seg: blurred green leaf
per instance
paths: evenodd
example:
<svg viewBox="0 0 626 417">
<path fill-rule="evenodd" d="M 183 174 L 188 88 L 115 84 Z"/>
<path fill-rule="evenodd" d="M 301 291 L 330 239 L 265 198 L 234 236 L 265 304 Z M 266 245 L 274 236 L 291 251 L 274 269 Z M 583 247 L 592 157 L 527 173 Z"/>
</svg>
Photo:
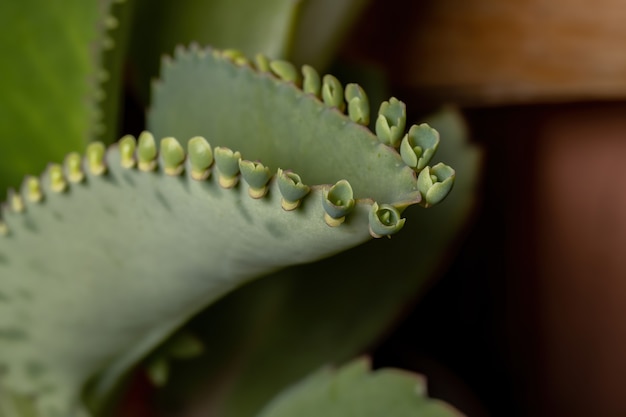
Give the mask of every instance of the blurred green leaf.
<svg viewBox="0 0 626 417">
<path fill-rule="evenodd" d="M 337 370 L 325 369 L 314 374 L 281 393 L 257 417 L 319 417 L 345 417 L 349 416 L 370 417 L 390 416 L 397 417 L 461 417 L 460 413 L 445 403 L 427 397 L 425 381 L 417 375 L 396 369 L 382 369 L 371 372 L 367 360 L 357 360 Z"/>
<path fill-rule="evenodd" d="M 141 98 L 146 102 L 149 94 L 150 80 L 157 76 L 162 55 L 172 55 L 176 45 L 195 43 L 203 46 L 208 45 L 221 49 L 236 48 L 249 57 L 253 57 L 260 52 L 274 58 L 285 57 L 300 2 L 292 0 L 182 0 L 178 1 L 158 0 L 137 0 L 137 6 L 133 28 L 133 35 L 129 57 L 134 81 Z"/>
<path fill-rule="evenodd" d="M 23 0 L 23 1 L 0 1 L 0 51 L 3 55 L 0 64 L 0 194 L 3 195 L 7 187 L 18 187 L 25 174 L 38 175 L 50 161 L 60 162 L 67 153 L 84 149 L 85 143 L 97 134 L 94 129 L 100 116 L 97 110 L 97 98 L 100 94 L 98 76 L 107 16 L 113 0 L 69 0 L 65 1 Z"/>
<path fill-rule="evenodd" d="M 297 24 L 294 29 L 293 39 L 289 53 L 289 59 L 300 65 L 307 64 L 319 69 L 327 68 L 337 51 L 342 45 L 342 40 L 354 23 L 371 0 L 304 0 L 302 4 Z"/>
</svg>

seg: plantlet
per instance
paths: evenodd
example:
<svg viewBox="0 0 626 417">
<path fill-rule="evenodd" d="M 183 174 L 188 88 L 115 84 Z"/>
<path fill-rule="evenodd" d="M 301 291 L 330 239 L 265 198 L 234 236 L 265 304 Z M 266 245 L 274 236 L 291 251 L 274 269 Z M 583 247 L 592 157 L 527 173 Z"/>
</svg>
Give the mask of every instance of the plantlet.
<svg viewBox="0 0 626 417">
<path fill-rule="evenodd" d="M 90 143 L 83 158 L 70 149 L 62 164 L 50 164 L 41 177 L 27 177 L 18 191 L 10 191 L 0 217 L 0 394 L 6 416 L 81 416 L 106 413 L 111 397 L 133 368 L 145 360 L 154 382 L 162 385 L 168 382 L 172 358 L 194 356 L 202 350 L 177 331 L 203 309 L 244 284 L 288 266 L 316 261 L 379 237 L 395 235 L 405 226 L 404 212 L 412 205 L 430 206 L 441 201 L 451 189 L 456 172 L 445 164 L 427 165 L 439 142 L 416 139 L 415 129 L 431 129 L 423 124 L 409 130 L 409 150 L 419 162 L 410 165 L 398 151 L 406 122 L 404 104 L 396 99 L 383 103 L 376 119 L 376 134 L 367 129 L 370 115 L 366 92 L 354 83 L 344 88 L 335 76 L 320 76 L 310 65 L 299 69 L 285 60 L 273 60 L 260 55 L 250 62 L 242 52 L 197 47 L 177 48 L 172 59 L 164 60 L 161 78 L 154 86 L 146 130 L 136 138 L 127 135 L 109 147 L 98 142 Z M 371 333 L 369 329 L 346 349 L 352 354 Z M 355 376 L 365 376 L 364 368 L 354 364 Z M 320 365 L 317 356 L 304 367 Z M 275 416 L 271 406 L 261 416 Z"/>
</svg>

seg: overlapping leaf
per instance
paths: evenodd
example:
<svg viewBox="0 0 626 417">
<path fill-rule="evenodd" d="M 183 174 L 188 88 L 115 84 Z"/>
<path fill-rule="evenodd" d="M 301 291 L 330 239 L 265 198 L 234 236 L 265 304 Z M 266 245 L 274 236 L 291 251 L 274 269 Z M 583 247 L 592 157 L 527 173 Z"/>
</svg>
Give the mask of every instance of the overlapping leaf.
<svg viewBox="0 0 626 417">
<path fill-rule="evenodd" d="M 377 417 L 383 415 L 398 417 L 461 417 L 461 414 L 445 403 L 427 397 L 425 382 L 419 376 L 395 369 L 382 369 L 371 372 L 367 360 L 359 360 L 344 366 L 337 370 L 325 369 L 310 376 L 295 386 L 283 392 L 267 406 L 257 417 L 312 417 L 316 416 L 335 417 L 357 416 L 362 417 Z"/>
</svg>

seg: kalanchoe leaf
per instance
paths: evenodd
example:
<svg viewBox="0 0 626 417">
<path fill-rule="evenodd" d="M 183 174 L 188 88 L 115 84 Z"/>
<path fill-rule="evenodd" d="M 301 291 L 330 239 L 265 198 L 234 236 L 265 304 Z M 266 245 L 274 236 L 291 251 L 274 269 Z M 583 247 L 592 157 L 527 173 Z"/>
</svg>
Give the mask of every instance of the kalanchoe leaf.
<svg viewBox="0 0 626 417">
<path fill-rule="evenodd" d="M 310 417 L 314 416 L 335 417 L 357 416 L 362 417 L 378 417 L 385 415 L 396 417 L 462 417 L 462 414 L 444 402 L 428 397 L 425 380 L 421 376 L 399 369 L 387 368 L 371 371 L 371 366 L 368 360 L 358 359 L 336 370 L 326 368 L 314 373 L 295 385 L 283 391 L 264 407 L 258 417 Z"/>
<path fill-rule="evenodd" d="M 210 144 L 202 137 L 197 136 L 189 140 L 188 147 L 189 161 L 191 168 L 191 177 L 197 180 L 204 180 L 208 178 L 210 174 L 210 168 L 213 163 L 213 153 Z"/>
<path fill-rule="evenodd" d="M 289 211 L 296 209 L 300 204 L 301 200 L 310 192 L 310 187 L 302 183 L 300 176 L 295 173 L 278 169 L 277 177 L 278 187 L 282 196 L 281 201 L 281 205 L 284 210 Z"/>
<path fill-rule="evenodd" d="M 152 171 L 156 168 L 157 164 L 156 157 L 157 159 L 157 148 L 154 136 L 150 132 L 144 131 L 139 135 L 138 142 L 137 156 L 138 158 L 138 166 L 141 171 L 147 172 Z"/>
<path fill-rule="evenodd" d="M 321 91 L 321 79 L 318 72 L 312 67 L 308 65 L 304 65 L 302 68 L 303 80 L 303 91 L 308 94 L 311 94 L 317 97 L 320 97 Z"/>
<path fill-rule="evenodd" d="M 331 107 L 335 107 L 343 112 L 345 108 L 344 98 L 343 87 L 337 78 L 332 75 L 328 74 L 323 77 L 322 93 L 321 91 L 323 102 Z"/>
<path fill-rule="evenodd" d="M 104 162 L 105 148 L 104 144 L 100 142 L 95 142 L 90 144 L 87 148 L 86 152 L 87 162 L 88 168 L 90 173 L 94 175 L 103 175 L 106 171 L 106 166 Z"/>
<path fill-rule="evenodd" d="M 233 187 L 238 183 L 239 165 L 239 161 L 241 158 L 241 153 L 238 151 L 233 152 L 232 150 L 224 147 L 215 147 L 215 160 L 218 173 L 218 179 L 220 186 L 227 189 Z"/>
<path fill-rule="evenodd" d="M 435 129 L 431 128 L 427 123 L 417 125 L 413 125 L 403 139 L 400 147 L 400 151 L 403 161 L 409 166 L 417 171 L 421 171 L 428 164 L 438 148 L 439 142 L 439 134 Z"/>
<path fill-rule="evenodd" d="M 50 186 L 53 191 L 58 192 L 62 192 L 66 190 L 68 185 L 66 179 L 64 178 L 62 165 L 57 164 L 50 164 L 48 168 L 48 173 L 50 182 Z"/>
<path fill-rule="evenodd" d="M 163 168 L 166 174 L 174 176 L 180 175 L 183 169 L 183 163 L 185 159 L 185 151 L 179 142 L 173 137 L 162 138 L 160 145 L 160 152 L 163 163 Z"/>
<path fill-rule="evenodd" d="M 136 139 L 131 135 L 126 135 L 120 139 L 119 144 L 120 153 L 121 159 L 121 165 L 125 168 L 132 168 L 136 165 L 135 153 L 137 146 Z"/>
<path fill-rule="evenodd" d="M 43 199 L 43 194 L 41 188 L 41 184 L 38 178 L 31 176 L 26 178 L 24 186 L 25 190 L 25 194 L 28 200 L 29 201 L 35 203 L 41 202 Z"/>
<path fill-rule="evenodd" d="M 121 102 L 120 95 L 124 88 L 119 87 L 123 84 L 123 69 L 128 43 L 133 26 L 131 20 L 134 12 L 134 8 L 137 2 L 126 0 L 107 0 L 99 3 L 107 4 L 107 11 L 101 15 L 102 19 L 100 39 L 96 44 L 100 46 L 104 52 L 100 54 L 98 71 L 93 75 L 95 89 L 100 96 L 100 100 L 97 104 L 96 113 L 91 124 L 91 140 L 97 140 L 108 144 L 117 139 L 119 108 Z"/>
<path fill-rule="evenodd" d="M 173 136 L 182 141 L 196 135 L 212 138 L 212 144 L 238 150 L 245 156 L 261 161 L 273 171 L 286 166 L 294 170 L 309 185 L 333 184 L 339 179 L 347 179 L 353 188 L 356 199 L 369 199 L 383 203 L 392 203 L 398 207 L 419 203 L 421 196 L 415 185 L 415 172 L 405 165 L 397 151 L 384 144 L 369 130 L 352 122 L 345 113 L 330 110 L 328 104 L 314 98 L 298 87 L 262 73 L 250 66 L 237 66 L 216 56 L 212 49 L 190 51 L 181 48 L 176 51 L 176 58 L 164 66 L 162 79 L 154 84 L 153 100 L 147 122 L 148 127 L 159 137 Z M 385 172 L 363 170 L 364 167 L 381 167 Z M 182 118 L 172 113 L 172 107 L 186 117 Z M 341 142 L 331 139 L 342 137 Z M 390 176 L 398 179 L 389 182 Z"/>
<path fill-rule="evenodd" d="M 425 167 L 418 176 L 417 185 L 419 190 L 423 197 L 422 203 L 425 207 L 429 207 L 442 201 L 449 193 L 454 183 L 455 175 L 454 169 L 442 163 L 439 163 L 432 167 Z"/>
<path fill-rule="evenodd" d="M 375 202 L 370 210 L 369 223 L 370 233 L 373 237 L 378 238 L 385 236 L 389 236 L 401 230 L 405 223 L 405 219 L 400 217 L 399 211 L 394 207 L 388 204 L 379 205 Z"/>
<path fill-rule="evenodd" d="M 328 225 L 333 227 L 338 226 L 344 222 L 345 216 L 351 212 L 355 205 L 352 188 L 349 182 L 345 180 L 340 180 L 333 186 L 324 189 L 322 202 L 325 210 L 326 211 L 325 220 Z"/>
<path fill-rule="evenodd" d="M 0 2 L 0 14 L 2 21 L 2 35 L 0 39 L 0 49 L 3 55 L 0 65 L 0 139 L 2 143 L 0 154 L 0 194 L 5 195 L 7 187 L 19 184 L 25 172 L 33 173 L 42 171 L 49 161 L 60 161 L 70 151 L 83 149 L 87 142 L 94 139 L 93 131 L 94 121 L 98 117 L 96 107 L 99 86 L 96 86 L 98 69 L 104 64 L 101 59 L 103 49 L 100 41 L 104 31 L 103 17 L 111 12 L 110 1 L 82 1 L 65 5 L 67 9 L 59 9 L 59 4 L 40 2 Z"/>
<path fill-rule="evenodd" d="M 101 144 L 87 154 L 86 182 L 79 185 L 67 183 L 70 193 L 51 193 L 51 171 L 45 172 L 42 183 L 45 205 L 26 205 L 25 215 L 6 210 L 0 214 L 12 233 L 0 243 L 0 280 L 4 292 L 19 293 L 25 284 L 33 294 L 29 304 L 0 304 L 0 326 L 19 326 L 28 337 L 19 345 L 0 338 L 0 367 L 10 370 L 0 376 L 11 390 L 37 396 L 38 407 L 47 415 L 69 415 L 83 404 L 80 396 L 97 411 L 120 378 L 199 310 L 248 281 L 285 266 L 320 259 L 369 240 L 369 214 L 374 201 L 403 208 L 421 201 L 414 171 L 405 165 L 396 150 L 380 142 L 371 131 L 290 83 L 259 72 L 249 65 L 238 66 L 218 53 L 196 49 L 190 53 L 179 49 L 175 60 L 165 65 L 163 81 L 157 83 L 148 123 L 158 137 L 190 138 L 201 133 L 226 148 L 215 148 L 216 175 L 199 182 L 187 168 L 178 178 L 162 174 L 168 161 L 157 156 L 153 135 L 144 134 L 134 154 L 154 173 L 123 167 L 131 152 L 121 150 L 119 143 L 105 152 Z M 281 166 L 293 167 L 311 187 L 310 194 L 295 214 L 283 212 L 278 181 L 269 181 L 270 190 L 262 202 L 247 198 L 248 185 L 236 187 L 241 153 L 260 160 L 273 170 Z M 36 360 L 47 373 L 39 380 L 26 382 L 25 368 Z M 31 322 L 15 321 L 22 308 L 33 318 Z M 224 178 L 235 181 L 231 190 L 224 190 Z M 56 245 L 59 236 L 68 236 L 64 245 Z M 44 259 L 33 263 L 32 253 Z M 190 156 L 184 166 L 192 166 Z"/>
<path fill-rule="evenodd" d="M 150 81 L 158 75 L 160 56 L 173 50 L 176 45 L 196 42 L 202 45 L 213 45 L 241 50 L 249 58 L 260 52 L 273 58 L 286 57 L 288 52 L 293 29 L 300 16 L 301 2 L 290 0 L 255 1 L 243 0 L 221 0 L 176 2 L 143 0 L 134 2 L 136 10 L 131 47 L 128 57 L 134 70 L 142 97 L 147 97 Z M 213 145 L 217 146 L 212 137 L 204 135 Z M 173 135 L 182 142 L 185 138 L 178 135 Z"/>
<path fill-rule="evenodd" d="M 271 71 L 281 79 L 287 82 L 291 82 L 296 85 L 300 85 L 300 75 L 298 71 L 294 65 L 290 62 L 282 60 L 275 60 L 270 62 L 270 67 Z"/>
<path fill-rule="evenodd" d="M 405 104 L 397 99 L 392 97 L 389 101 L 385 101 L 381 104 L 376 122 L 375 130 L 378 137 L 382 142 L 395 147 L 402 136 L 403 136 L 406 123 L 406 109 Z"/>
<path fill-rule="evenodd" d="M 369 125 L 370 119 L 370 107 L 368 98 L 365 92 L 358 84 L 351 83 L 346 85 L 345 94 L 346 101 L 348 104 L 348 114 L 351 120 L 362 125 Z"/>
<path fill-rule="evenodd" d="M 370 202 L 365 199 L 354 206 L 350 221 L 340 227 L 330 227 L 323 221 L 326 211 L 322 204 L 323 186 L 312 187 L 310 204 L 302 204 L 297 215 L 285 213 L 281 208 L 281 194 L 276 181 L 270 182 L 271 190 L 262 204 L 245 197 L 246 186 L 225 190 L 218 185 L 216 176 L 205 181 L 196 181 L 186 169 L 179 178 L 163 175 L 163 158 L 155 159 L 160 168 L 148 173 L 123 167 L 119 143 L 106 151 L 103 160 L 93 158 L 99 165 L 106 166 L 106 175 L 94 175 L 88 168 L 84 184 L 67 183 L 68 193 L 62 194 L 52 191 L 50 176 L 54 177 L 54 169 L 46 171 L 42 185 L 45 201 L 42 205 L 26 205 L 26 214 L 16 213 L 3 207 L 1 215 L 8 234 L 0 243 L 0 280 L 4 293 L 13 294 L 25 289 L 33 292 L 33 303 L 0 303 L 0 328 L 19 324 L 26 337 L 17 344 L 0 336 L 0 367 L 10 370 L 0 376 L 0 384 L 17 393 L 37 395 L 37 406 L 45 416 L 67 416 L 82 408 L 81 394 L 90 380 L 85 401 L 97 411 L 121 376 L 203 307 L 247 281 L 287 264 L 308 262 L 366 241 Z M 32 381 L 23 369 L 35 361 L 46 376 Z M 21 322 L 16 318 L 23 309 L 33 318 Z M 31 257 L 36 253 L 45 263 L 45 270 Z M 56 245 L 59 236 L 69 236 L 64 245 Z M 142 233 L 127 233 L 130 227 Z M 153 227 L 169 223 L 174 227 Z M 85 245 L 91 239 L 98 243 Z"/>
<path fill-rule="evenodd" d="M 248 191 L 250 196 L 255 199 L 262 198 L 267 192 L 267 184 L 271 176 L 270 170 L 261 163 L 239 159 L 239 166 L 242 176 L 249 186 L 250 187 Z"/>
</svg>

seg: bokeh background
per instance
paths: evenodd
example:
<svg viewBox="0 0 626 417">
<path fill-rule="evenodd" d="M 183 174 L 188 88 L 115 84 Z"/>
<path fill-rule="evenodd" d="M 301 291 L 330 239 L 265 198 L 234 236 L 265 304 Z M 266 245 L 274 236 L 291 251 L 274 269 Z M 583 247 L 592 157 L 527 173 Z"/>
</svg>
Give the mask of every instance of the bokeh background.
<svg viewBox="0 0 626 417">
<path fill-rule="evenodd" d="M 591 3 L 574 0 L 464 0 L 410 1 L 373 1 L 342 51 L 345 61 L 373 64 L 388 74 L 395 94 L 407 98 L 408 108 L 429 110 L 447 102 L 458 104 L 466 117 L 473 140 L 482 145 L 486 153 L 480 207 L 457 258 L 378 353 L 380 362 L 412 367 L 428 374 L 433 392 L 450 400 L 471 416 L 626 416 L 626 321 L 623 314 L 626 301 L 626 261 L 623 254 L 626 241 L 626 36 L 626 4 L 620 1 L 600 0 Z"/>
</svg>

